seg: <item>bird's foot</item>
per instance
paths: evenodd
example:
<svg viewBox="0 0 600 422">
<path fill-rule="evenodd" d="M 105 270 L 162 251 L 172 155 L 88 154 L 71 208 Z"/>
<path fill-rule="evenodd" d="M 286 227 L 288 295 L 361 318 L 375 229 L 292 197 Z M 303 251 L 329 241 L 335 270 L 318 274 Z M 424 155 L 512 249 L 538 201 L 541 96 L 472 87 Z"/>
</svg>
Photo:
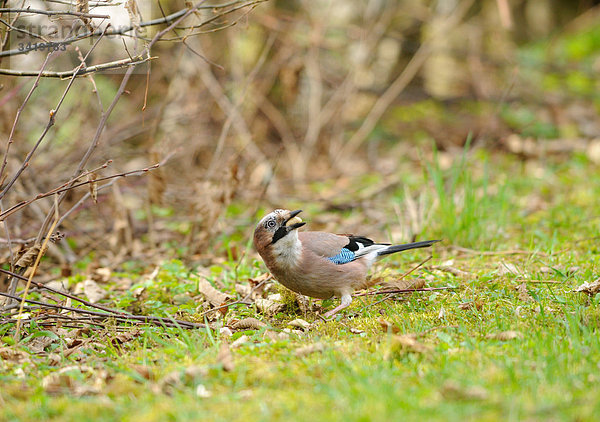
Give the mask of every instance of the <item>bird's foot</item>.
<svg viewBox="0 0 600 422">
<path fill-rule="evenodd" d="M 324 319 L 329 320 L 333 319 L 332 317 L 342 310 L 349 306 L 352 300 L 352 299 L 351 295 L 347 294 L 349 295 L 344 295 L 342 296 L 340 305 L 339 305 L 333 309 L 327 312 L 323 315 Z"/>
</svg>

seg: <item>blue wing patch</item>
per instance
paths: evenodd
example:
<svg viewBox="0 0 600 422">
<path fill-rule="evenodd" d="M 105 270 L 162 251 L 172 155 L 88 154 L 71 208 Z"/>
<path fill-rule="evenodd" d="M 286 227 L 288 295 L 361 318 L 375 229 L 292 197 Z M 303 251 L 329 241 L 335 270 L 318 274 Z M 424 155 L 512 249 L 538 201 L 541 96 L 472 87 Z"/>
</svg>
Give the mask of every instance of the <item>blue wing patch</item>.
<svg viewBox="0 0 600 422">
<path fill-rule="evenodd" d="M 329 260 L 336 264 L 344 264 L 353 261 L 355 258 L 355 253 L 350 250 L 346 248 L 342 248 L 340 252 L 336 255 L 332 257 L 328 257 Z"/>
</svg>

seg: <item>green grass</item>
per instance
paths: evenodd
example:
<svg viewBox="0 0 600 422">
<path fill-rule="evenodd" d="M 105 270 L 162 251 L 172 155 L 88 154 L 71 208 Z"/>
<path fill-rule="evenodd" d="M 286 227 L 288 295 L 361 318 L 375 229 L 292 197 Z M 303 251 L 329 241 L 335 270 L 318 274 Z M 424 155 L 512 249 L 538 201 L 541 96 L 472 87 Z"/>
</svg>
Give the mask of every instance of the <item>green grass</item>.
<svg viewBox="0 0 600 422">
<path fill-rule="evenodd" d="M 304 318 L 316 324 L 304 334 L 291 334 L 288 339 L 270 340 L 264 329 L 235 332 L 229 342 L 248 334 L 250 341 L 233 350 L 234 370 L 226 372 L 217 358 L 224 336 L 210 332 L 145 327 L 136 337 L 121 344 L 112 341 L 120 334 L 114 328 L 93 331 L 81 336 L 90 342 L 73 355 L 60 357 L 68 347 L 65 337 L 51 344 L 42 355 L 31 355 L 22 363 L 9 358 L 0 361 L 0 420 L 245 420 L 559 420 L 594 420 L 600 412 L 600 295 L 590 298 L 571 290 L 584 282 L 598 278 L 600 170 L 580 156 L 566 162 L 520 162 L 510 156 L 491 157 L 480 151 L 459 158 L 445 171 L 435 157 L 428 165 L 418 188 L 427 194 L 432 216 L 420 238 L 442 236 L 445 243 L 433 250 L 434 259 L 426 265 L 450 265 L 468 273 L 458 276 L 430 268 L 408 277 L 428 277 L 429 286 L 456 286 L 454 290 L 416 294 L 378 303 L 379 297 L 357 298 L 342 318 L 324 323 L 311 314 L 299 315 L 287 311 L 268 317 L 245 305 L 231 309 L 225 320 L 253 315 L 279 332 L 291 319 Z M 132 290 L 144 283 L 142 277 L 124 272 L 114 276 L 136 278 L 130 291 L 111 295 L 105 303 L 145 313 L 195 319 L 201 311 L 195 302 L 174 303 L 174 296 L 197 294 L 197 275 L 178 260 L 165 263 L 153 283 L 147 283 L 144 301 L 137 300 Z M 209 281 L 224 283 L 222 290 L 235 295 L 234 285 L 265 271 L 244 239 L 237 247 L 249 249 L 243 259 L 230 259 L 205 271 Z M 386 275 L 392 278 L 424 258 L 423 251 L 394 256 L 378 265 L 377 271 L 387 267 Z M 397 335 L 382 330 L 380 318 L 394 324 L 401 334 L 414 334 L 423 351 L 403 347 Z M 403 200 L 404 191 L 382 193 L 373 200 L 382 205 Z M 298 357 L 295 353 L 298 348 L 317 343 L 325 345 L 322 351 Z M 392 209 L 383 208 L 390 218 L 370 226 L 385 232 L 395 222 Z M 451 248 L 451 244 L 499 254 L 464 253 Z M 0 326 L 0 336 L 9 344 L 12 326 Z M 520 333 L 511 340 L 499 340 L 496 336 L 509 330 Z M 501 263 L 513 265 L 518 274 L 502 271 Z M 31 336 L 40 335 L 41 328 L 27 327 Z M 47 385 L 53 373 L 57 381 L 54 390 Z M 200 397 L 196 392 L 209 391 L 210 397 Z M 29 339 L 17 348 L 28 350 Z M 526 293 L 516 288 L 524 284 Z"/>
</svg>

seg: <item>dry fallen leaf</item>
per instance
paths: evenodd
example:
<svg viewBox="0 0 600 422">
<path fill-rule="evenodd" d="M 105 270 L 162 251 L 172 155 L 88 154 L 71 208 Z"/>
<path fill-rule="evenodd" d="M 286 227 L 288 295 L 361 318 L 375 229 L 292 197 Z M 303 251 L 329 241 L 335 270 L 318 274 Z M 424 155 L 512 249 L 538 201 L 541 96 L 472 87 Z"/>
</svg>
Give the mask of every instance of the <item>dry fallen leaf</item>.
<svg viewBox="0 0 600 422">
<path fill-rule="evenodd" d="M 155 376 L 150 366 L 144 365 L 140 365 L 134 364 L 129 367 L 132 369 L 137 373 L 143 378 L 147 380 L 154 380 Z"/>
<path fill-rule="evenodd" d="M 441 390 L 442 395 L 447 399 L 462 400 L 486 400 L 489 395 L 488 391 L 484 388 L 480 386 L 473 386 L 464 388 L 454 381 L 449 381 L 445 382 Z"/>
<path fill-rule="evenodd" d="M 527 286 L 525 282 L 524 282 L 519 285 L 516 288 L 519 294 L 518 297 L 519 300 L 525 302 L 533 301 L 527 290 Z"/>
<path fill-rule="evenodd" d="M 182 383 L 182 373 L 178 369 L 167 374 L 161 379 L 159 383 L 161 390 L 167 394 L 171 392 L 173 388 L 181 387 Z"/>
<path fill-rule="evenodd" d="M 219 307 L 225 304 L 227 300 L 231 298 L 231 296 L 220 291 L 214 288 L 207 280 L 202 279 L 198 281 L 198 289 L 201 294 L 208 300 L 213 307 Z"/>
<path fill-rule="evenodd" d="M 47 393 L 52 394 L 57 394 L 62 393 L 68 391 L 72 391 L 74 388 L 74 379 L 68 375 L 63 373 L 52 373 L 42 378 L 42 387 Z"/>
<path fill-rule="evenodd" d="M 95 280 L 102 282 L 108 282 L 110 279 L 112 274 L 112 270 L 110 268 L 106 267 L 101 267 L 96 269 L 93 275 L 92 275 Z"/>
<path fill-rule="evenodd" d="M 322 352 L 325 348 L 324 344 L 319 342 L 320 343 L 316 343 L 301 347 L 297 349 L 296 348 L 295 355 L 297 357 L 302 357 L 317 352 Z"/>
<path fill-rule="evenodd" d="M 245 318 L 241 320 L 234 323 L 231 328 L 236 330 L 240 330 L 253 329 L 257 330 L 267 326 L 267 324 L 263 322 L 256 319 L 256 318 L 248 317 L 250 318 Z"/>
<path fill-rule="evenodd" d="M 234 334 L 233 333 L 229 327 L 222 327 L 219 329 L 219 333 L 223 336 L 226 337 L 230 337 Z"/>
<path fill-rule="evenodd" d="M 305 296 L 294 292 L 294 297 L 296 298 L 296 302 L 298 305 L 298 309 L 300 309 L 300 313 L 301 312 L 306 315 L 307 312 L 310 312 L 310 300 Z"/>
<path fill-rule="evenodd" d="M 430 266 L 431 269 L 449 273 L 457 277 L 466 276 L 470 275 L 470 273 L 466 271 L 459 269 L 455 267 L 451 266 L 451 264 L 446 264 L 448 265 L 443 265 L 439 266 L 435 265 Z"/>
<path fill-rule="evenodd" d="M 391 290 L 418 289 L 425 287 L 426 281 L 422 278 L 413 279 L 407 280 L 403 279 L 399 280 L 387 281 L 379 284 L 387 290 Z"/>
<path fill-rule="evenodd" d="M 380 320 L 379 318 L 379 323 L 381 326 L 384 332 L 396 334 L 400 332 L 400 329 L 394 324 L 382 318 Z"/>
<path fill-rule="evenodd" d="M 272 315 L 277 313 L 283 310 L 285 306 L 283 303 L 273 301 L 273 300 L 261 298 L 258 298 L 254 301 L 257 307 L 260 312 L 266 315 Z"/>
<path fill-rule="evenodd" d="M 87 177 L 89 183 L 88 185 L 90 193 L 90 195 L 92 198 L 94 203 L 97 204 L 97 184 L 96 180 L 98 175 L 94 172 L 90 172 Z"/>
<path fill-rule="evenodd" d="M 298 318 L 291 321 L 287 323 L 288 326 L 295 327 L 300 329 L 304 331 L 306 331 L 310 328 L 311 324 L 308 322 L 302 319 Z"/>
<path fill-rule="evenodd" d="M 110 340 L 113 346 L 117 346 L 128 342 L 134 339 L 139 335 L 140 331 L 141 330 L 131 330 L 133 331 L 129 331 L 123 332 L 112 338 Z"/>
<path fill-rule="evenodd" d="M 45 348 L 54 342 L 58 340 L 58 337 L 43 336 L 39 336 L 34 338 L 27 343 L 27 346 L 30 351 L 36 354 L 41 354 L 45 352 Z"/>
<path fill-rule="evenodd" d="M 516 275 L 520 275 L 521 273 L 520 272 L 515 265 L 511 263 L 501 262 L 500 262 L 498 266 L 498 270 L 497 275 L 501 276 L 509 274 Z"/>
<path fill-rule="evenodd" d="M 21 363 L 29 360 L 29 354 L 24 351 L 11 348 L 12 347 L 0 347 L 0 358 L 3 360 L 19 363 Z"/>
<path fill-rule="evenodd" d="M 196 396 L 202 398 L 208 398 L 212 396 L 212 392 L 211 392 L 202 384 L 198 384 L 196 388 Z"/>
<path fill-rule="evenodd" d="M 193 366 L 186 367 L 183 374 L 186 382 L 196 382 L 201 379 L 207 376 L 209 372 L 208 368 L 206 366 L 196 365 L 191 365 Z"/>
<path fill-rule="evenodd" d="M 586 294 L 590 296 L 593 296 L 599 292 L 600 292 L 600 277 L 592 282 L 586 282 L 582 284 L 573 290 L 575 292 L 581 292 Z"/>
<path fill-rule="evenodd" d="M 425 353 L 430 351 L 430 347 L 423 344 L 417 341 L 414 335 L 406 334 L 408 335 L 396 335 L 392 336 L 391 349 L 392 352 L 410 353 Z"/>
<path fill-rule="evenodd" d="M 264 273 L 255 278 L 250 278 L 248 279 L 250 283 L 254 286 L 266 281 L 271 278 L 271 274 L 267 272 L 268 273 Z"/>
<path fill-rule="evenodd" d="M 96 303 L 103 299 L 107 297 L 107 292 L 98 285 L 93 279 L 88 279 L 83 282 L 83 292 L 91 303 Z"/>
<path fill-rule="evenodd" d="M 68 281 L 65 279 L 61 280 L 57 280 L 51 281 L 45 284 L 45 286 L 51 289 L 57 290 L 61 292 L 68 292 L 69 290 L 68 285 Z"/>
<path fill-rule="evenodd" d="M 520 339 L 524 338 L 523 334 L 517 331 L 511 330 L 510 330 L 502 332 L 485 335 L 487 339 L 493 339 L 503 341 L 507 341 L 515 339 Z"/>
<path fill-rule="evenodd" d="M 275 341 L 279 340 L 279 336 L 277 332 L 270 330 L 265 330 L 264 334 L 263 335 L 263 339 L 267 339 L 271 341 Z"/>
<path fill-rule="evenodd" d="M 444 307 L 442 306 L 438 314 L 438 319 L 445 319 L 446 315 L 446 311 Z"/>
<path fill-rule="evenodd" d="M 47 393 L 52 394 L 63 394 L 68 392 L 77 396 L 81 396 L 91 394 L 96 394 L 100 392 L 108 377 L 108 372 L 104 370 L 98 370 L 86 365 L 72 365 L 60 369 L 55 372 L 51 373 L 42 379 L 42 386 Z M 81 378 L 92 381 L 92 384 L 82 383 Z"/>
<path fill-rule="evenodd" d="M 233 356 L 230 349 L 228 342 L 222 341 L 217 357 L 217 361 L 222 364 L 223 371 L 229 372 L 233 371 L 234 367 Z"/>
<path fill-rule="evenodd" d="M 600 139 L 595 139 L 589 143 L 588 147 L 586 152 L 587 152 L 588 157 L 592 162 L 596 164 L 600 164 Z"/>
<path fill-rule="evenodd" d="M 295 338 L 299 338 L 304 337 L 304 332 L 300 330 L 291 330 L 287 328 L 277 333 L 280 340 L 286 340 L 290 339 L 291 335 L 295 335 Z"/>
<path fill-rule="evenodd" d="M 252 288 L 248 285 L 237 283 L 235 285 L 235 289 L 236 293 L 243 297 L 245 297 L 251 294 L 252 290 Z"/>
<path fill-rule="evenodd" d="M 52 366 L 56 366 L 63 360 L 63 356 L 60 355 L 56 353 L 51 353 L 49 354 L 48 355 L 48 364 Z"/>
<path fill-rule="evenodd" d="M 29 267 L 33 265 L 41 249 L 42 244 L 35 244 L 26 250 L 24 254 L 20 257 L 16 263 L 17 267 L 25 268 Z M 44 251 L 42 255 L 46 252 Z"/>
<path fill-rule="evenodd" d="M 233 349 L 237 348 L 246 343 L 250 341 L 250 337 L 246 335 L 242 335 L 231 344 L 231 348 Z"/>
</svg>

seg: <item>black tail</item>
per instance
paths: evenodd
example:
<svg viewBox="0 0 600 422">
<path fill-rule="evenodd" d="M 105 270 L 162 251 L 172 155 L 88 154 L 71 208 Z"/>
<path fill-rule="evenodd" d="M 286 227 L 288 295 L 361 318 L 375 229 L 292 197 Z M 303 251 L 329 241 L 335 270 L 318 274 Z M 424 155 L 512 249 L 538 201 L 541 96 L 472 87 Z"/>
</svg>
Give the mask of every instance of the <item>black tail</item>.
<svg viewBox="0 0 600 422">
<path fill-rule="evenodd" d="M 388 248 L 381 250 L 378 254 L 378 256 L 381 256 L 403 251 L 412 249 L 428 247 L 442 240 L 427 240 L 429 241 L 424 241 L 406 244 L 397 245 L 389 246 Z"/>
</svg>

